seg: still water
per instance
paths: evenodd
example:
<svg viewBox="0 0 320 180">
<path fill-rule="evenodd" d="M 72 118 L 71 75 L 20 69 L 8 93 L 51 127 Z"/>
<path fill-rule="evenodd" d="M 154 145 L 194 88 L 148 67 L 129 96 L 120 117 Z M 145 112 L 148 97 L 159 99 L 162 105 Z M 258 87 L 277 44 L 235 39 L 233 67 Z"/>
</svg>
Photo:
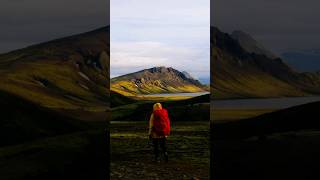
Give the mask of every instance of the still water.
<svg viewBox="0 0 320 180">
<path fill-rule="evenodd" d="M 178 96 L 193 97 L 204 95 L 209 94 L 209 92 L 197 92 L 195 93 L 170 93 L 156 94 L 152 94 L 144 95 L 142 96 L 149 97 L 167 97 Z"/>
<path fill-rule="evenodd" d="M 313 102 L 320 101 L 320 96 L 314 96 L 312 97 L 292 97 L 278 98 L 258 99 L 247 99 L 227 100 L 217 100 L 211 101 L 211 106 L 213 106 L 213 108 L 222 109 L 281 109 L 299 105 Z"/>
</svg>

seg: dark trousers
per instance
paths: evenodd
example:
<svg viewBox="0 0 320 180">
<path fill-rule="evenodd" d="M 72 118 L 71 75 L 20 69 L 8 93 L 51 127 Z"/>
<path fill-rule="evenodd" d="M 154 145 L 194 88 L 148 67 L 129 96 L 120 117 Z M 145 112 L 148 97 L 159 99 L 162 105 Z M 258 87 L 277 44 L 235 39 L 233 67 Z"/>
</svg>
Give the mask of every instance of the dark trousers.
<svg viewBox="0 0 320 180">
<path fill-rule="evenodd" d="M 153 140 L 154 152 L 156 160 L 158 160 L 159 156 L 159 144 L 160 146 L 160 147 L 164 155 L 166 161 L 168 161 L 167 149 L 166 148 L 166 138 L 164 137 L 162 138 L 153 138 Z"/>
</svg>

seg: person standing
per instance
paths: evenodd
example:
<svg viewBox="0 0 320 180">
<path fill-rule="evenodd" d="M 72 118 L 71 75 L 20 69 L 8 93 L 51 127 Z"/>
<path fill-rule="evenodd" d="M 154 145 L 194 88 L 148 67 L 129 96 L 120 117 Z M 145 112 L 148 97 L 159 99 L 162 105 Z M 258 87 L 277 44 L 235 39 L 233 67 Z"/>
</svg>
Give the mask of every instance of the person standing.
<svg viewBox="0 0 320 180">
<path fill-rule="evenodd" d="M 161 103 L 155 103 L 153 106 L 153 112 L 150 117 L 149 124 L 149 137 L 152 141 L 154 150 L 155 160 L 156 162 L 160 162 L 159 155 L 160 154 L 159 149 L 159 145 L 163 153 L 165 161 L 168 162 L 168 155 L 166 147 L 167 136 L 171 135 L 170 134 L 170 120 L 168 115 L 168 111 L 164 108 L 162 107 Z"/>
</svg>

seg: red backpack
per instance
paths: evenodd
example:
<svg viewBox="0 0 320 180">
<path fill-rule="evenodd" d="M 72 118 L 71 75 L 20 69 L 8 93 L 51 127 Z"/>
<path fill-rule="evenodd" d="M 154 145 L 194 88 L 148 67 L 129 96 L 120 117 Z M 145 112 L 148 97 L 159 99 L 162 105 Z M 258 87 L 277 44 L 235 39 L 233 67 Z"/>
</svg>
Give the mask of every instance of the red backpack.
<svg viewBox="0 0 320 180">
<path fill-rule="evenodd" d="M 169 119 L 167 110 L 163 108 L 164 109 L 161 109 L 153 111 L 154 120 L 153 123 L 153 129 L 156 134 L 160 136 L 166 136 L 170 134 L 170 119 Z"/>
</svg>

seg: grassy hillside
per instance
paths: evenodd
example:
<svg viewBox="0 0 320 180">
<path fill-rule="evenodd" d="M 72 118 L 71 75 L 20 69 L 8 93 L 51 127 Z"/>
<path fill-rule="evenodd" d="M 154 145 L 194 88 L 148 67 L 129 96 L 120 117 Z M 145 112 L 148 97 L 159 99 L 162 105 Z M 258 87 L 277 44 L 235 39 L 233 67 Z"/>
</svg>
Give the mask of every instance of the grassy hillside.
<svg viewBox="0 0 320 180">
<path fill-rule="evenodd" d="M 82 34 L 56 40 L 32 46 L 0 55 L 0 81 L 1 79 L 0 89 L 11 93 L 46 107 L 57 108 L 64 108 L 68 109 L 85 108 L 97 109 L 107 106 L 109 89 L 109 44 L 108 36 L 109 28 L 105 27 L 97 30 Z"/>
<path fill-rule="evenodd" d="M 0 111 L 2 115 L 0 119 L 0 169 L 1 179 L 7 180 L 70 179 L 106 179 L 108 168 L 108 150 L 107 146 L 109 141 L 107 129 L 107 122 L 109 115 L 109 104 L 110 100 L 109 93 L 109 26 L 89 32 L 32 46 L 0 55 Z"/>
<path fill-rule="evenodd" d="M 170 115 L 171 121 L 198 121 L 201 119 L 205 119 L 209 121 L 210 117 L 210 112 L 209 95 L 204 95 L 202 96 L 184 100 L 180 100 L 176 101 L 176 100 L 169 101 L 165 100 L 161 101 L 154 101 L 150 100 L 146 101 L 139 101 L 135 103 L 112 108 L 112 120 L 117 121 L 121 120 L 122 121 L 148 121 L 152 111 L 153 104 L 156 102 L 161 102 L 165 108 L 167 108 Z"/>
<path fill-rule="evenodd" d="M 148 69 L 114 78 L 111 81 L 111 90 L 127 96 L 133 96 L 141 94 L 171 93 L 192 92 L 197 92 L 206 91 L 207 87 L 199 82 L 199 81 L 189 77 L 184 73 L 179 71 L 172 68 L 160 67 L 153 67 L 155 68 Z"/>
<path fill-rule="evenodd" d="M 128 97 L 122 95 L 116 92 L 112 91 L 111 90 L 110 97 L 111 103 L 110 101 L 111 107 L 115 107 L 124 105 L 133 103 L 137 102 L 135 100 Z"/>
<path fill-rule="evenodd" d="M 212 95 L 215 98 L 237 98 L 260 97 L 274 97 L 297 96 L 302 96 L 320 93 L 320 77 L 315 74 L 301 74 L 294 71 L 279 58 L 273 59 L 266 57 L 268 56 L 248 52 L 240 45 L 238 41 L 234 39 L 228 34 L 221 32 L 216 27 L 211 27 L 211 44 L 212 48 L 211 65 L 211 78 L 212 76 L 211 87 L 213 91 Z"/>
</svg>

